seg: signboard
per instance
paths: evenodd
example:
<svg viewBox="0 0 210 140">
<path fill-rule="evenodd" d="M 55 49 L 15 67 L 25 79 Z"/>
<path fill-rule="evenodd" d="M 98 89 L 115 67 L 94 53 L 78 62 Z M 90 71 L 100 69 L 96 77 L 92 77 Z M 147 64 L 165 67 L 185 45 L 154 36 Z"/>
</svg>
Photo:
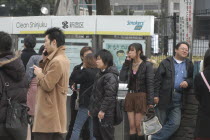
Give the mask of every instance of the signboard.
<svg viewBox="0 0 210 140">
<path fill-rule="evenodd" d="M 154 34 L 154 16 L 97 16 L 97 25 L 96 34 L 107 35 L 128 35 L 145 36 L 150 36 Z"/>
<path fill-rule="evenodd" d="M 51 27 L 51 18 L 46 16 L 41 16 L 37 17 L 37 16 L 35 17 L 14 17 L 13 20 L 13 34 L 43 34 L 47 29 Z"/>
<path fill-rule="evenodd" d="M 64 32 L 66 34 L 95 34 L 96 26 L 96 16 L 64 16 L 60 17 L 54 16 L 56 17 L 52 17 L 52 27 L 57 27 L 61 28 Z"/>
<path fill-rule="evenodd" d="M 194 4 L 194 0 L 181 0 L 180 3 L 180 18 L 179 23 L 180 21 L 179 30 L 180 41 L 186 41 L 190 44 L 192 44 L 193 25 L 193 18 Z"/>
<path fill-rule="evenodd" d="M 91 48 L 92 44 L 92 40 L 90 39 L 66 39 L 66 54 L 70 61 L 71 61 L 70 64 L 71 62 L 70 67 L 70 73 L 72 72 L 73 68 L 77 65 L 81 63 L 80 55 L 80 51 L 83 47 L 88 46 L 90 46 Z"/>
<path fill-rule="evenodd" d="M 108 50 L 112 53 L 114 61 L 114 62 L 118 70 L 119 71 L 120 71 L 125 60 L 127 54 L 128 48 L 129 45 L 133 43 L 138 43 L 142 44 L 143 50 L 144 54 L 145 53 L 146 45 L 146 40 L 116 40 L 108 39 L 104 39 L 103 48 Z"/>
<path fill-rule="evenodd" d="M 66 34 L 80 34 L 84 35 L 87 34 L 110 35 L 122 35 L 145 36 L 152 36 L 154 33 L 154 16 L 35 16 L 33 17 L 18 17 L 10 18 L 6 20 L 1 20 L 0 26 L 0 30 L 4 30 L 7 29 L 9 33 L 16 34 L 42 34 L 49 28 L 54 27 L 58 27 L 65 31 L 63 32 Z M 8 26 L 6 28 L 6 25 L 10 25 Z"/>
<path fill-rule="evenodd" d="M 10 34 L 12 34 L 12 18 L 5 18 L 1 17 L 0 20 L 0 31 L 2 31 L 6 32 Z"/>
</svg>

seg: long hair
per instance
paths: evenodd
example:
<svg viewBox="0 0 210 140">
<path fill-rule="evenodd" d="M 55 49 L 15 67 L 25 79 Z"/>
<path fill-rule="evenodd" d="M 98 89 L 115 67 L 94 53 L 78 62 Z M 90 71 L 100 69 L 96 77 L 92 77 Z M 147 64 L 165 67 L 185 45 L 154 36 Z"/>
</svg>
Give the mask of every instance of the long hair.
<svg viewBox="0 0 210 140">
<path fill-rule="evenodd" d="M 204 61 L 204 71 L 206 67 L 210 66 L 210 49 L 209 49 L 205 52 Z"/>
<path fill-rule="evenodd" d="M 94 55 L 91 53 L 89 54 L 87 54 L 84 58 L 83 62 L 87 68 L 96 68 L 97 67 L 96 63 L 96 59 Z"/>
<path fill-rule="evenodd" d="M 141 51 L 140 56 L 140 58 L 144 61 L 148 60 L 147 59 L 146 55 L 145 57 L 143 53 L 143 48 L 141 44 L 139 43 L 133 43 L 131 44 L 130 44 L 128 48 L 128 52 L 133 48 L 135 48 L 136 52 L 137 55 L 139 51 Z"/>
</svg>

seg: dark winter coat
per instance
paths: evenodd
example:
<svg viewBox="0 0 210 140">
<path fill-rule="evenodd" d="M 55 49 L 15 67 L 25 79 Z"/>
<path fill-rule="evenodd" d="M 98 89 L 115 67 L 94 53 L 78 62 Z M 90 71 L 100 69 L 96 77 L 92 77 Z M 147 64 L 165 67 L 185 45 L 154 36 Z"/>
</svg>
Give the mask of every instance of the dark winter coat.
<svg viewBox="0 0 210 140">
<path fill-rule="evenodd" d="M 209 138 L 210 140 L 210 132 L 209 134 L 210 126 L 210 93 L 207 87 L 202 78 L 200 73 L 198 73 L 195 77 L 194 81 L 194 85 L 196 97 L 199 102 L 198 114 L 197 119 L 196 125 L 195 136 L 198 138 Z M 206 68 L 203 73 L 207 80 L 210 85 L 210 66 Z"/>
<path fill-rule="evenodd" d="M 174 91 L 175 73 L 174 61 L 173 57 L 168 57 L 161 62 L 156 72 L 155 77 L 155 97 L 159 97 L 159 102 L 158 104 L 159 108 L 166 108 L 168 104 L 170 104 L 172 97 L 172 92 Z M 188 84 L 188 88 L 182 90 L 189 90 L 193 85 L 193 63 L 188 59 L 186 59 L 186 63 L 187 77 L 185 80 Z"/>
<path fill-rule="evenodd" d="M 69 79 L 69 87 L 72 89 L 73 84 L 75 84 L 75 89 L 77 89 L 77 85 L 72 79 L 72 73 L 74 73 L 74 71 L 79 70 L 83 64 L 82 62 L 81 64 L 77 65 L 73 68 L 73 70 Z M 76 100 L 77 98 L 77 92 L 75 91 L 73 91 L 73 95 L 72 93 L 71 98 L 73 98 L 73 100 Z"/>
<path fill-rule="evenodd" d="M 82 71 L 79 67 L 79 69 L 74 70 L 71 75 L 71 78 L 75 83 L 80 84 L 79 95 L 79 105 L 80 107 L 84 107 L 88 108 L 91 94 L 92 88 L 89 88 L 93 85 L 96 74 L 98 71 L 98 69 L 96 68 L 83 68 Z"/>
<path fill-rule="evenodd" d="M 26 66 L 31 56 L 36 55 L 37 55 L 37 54 L 33 48 L 25 48 L 22 50 L 21 59 L 23 62 L 25 68 L 26 70 Z"/>
<path fill-rule="evenodd" d="M 7 98 L 5 94 L 5 92 L 3 92 L 4 85 L 3 81 L 9 83 L 9 86 L 7 90 L 8 97 L 11 98 L 11 101 L 15 101 L 24 104 L 26 104 L 26 100 L 28 84 L 25 74 L 25 71 L 24 66 L 20 58 L 20 57 L 15 56 L 11 53 L 3 55 L 0 55 L 0 73 L 4 80 L 0 79 L 0 124 L 1 124 L 5 123 L 7 106 L 8 105 Z"/>
<path fill-rule="evenodd" d="M 154 72 L 153 68 L 152 63 L 147 61 L 143 61 L 139 66 L 136 76 L 136 92 L 143 92 L 147 94 L 147 104 L 149 105 L 153 104 L 154 90 Z M 128 89 L 130 89 L 130 76 L 132 72 L 132 65 L 131 61 L 126 60 L 120 72 L 120 81 L 127 81 L 128 83 Z"/>
<path fill-rule="evenodd" d="M 114 66 L 112 66 L 108 68 L 103 72 L 100 71 L 96 76 L 96 78 L 93 86 L 92 95 L 90 101 L 89 109 L 91 116 L 96 117 L 97 117 L 99 112 L 102 111 L 105 113 L 104 119 L 102 121 L 105 123 L 113 125 L 114 119 L 114 112 L 116 103 L 116 99 L 118 90 L 118 83 L 119 85 L 118 79 L 119 73 L 116 67 Z"/>
</svg>

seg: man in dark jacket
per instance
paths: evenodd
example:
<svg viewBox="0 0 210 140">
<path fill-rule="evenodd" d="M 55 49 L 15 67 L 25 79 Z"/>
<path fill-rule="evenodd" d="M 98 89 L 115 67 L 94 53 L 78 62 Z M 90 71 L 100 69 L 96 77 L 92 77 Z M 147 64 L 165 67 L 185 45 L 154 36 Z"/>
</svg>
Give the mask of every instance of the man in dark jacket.
<svg viewBox="0 0 210 140">
<path fill-rule="evenodd" d="M 155 94 L 154 101 L 157 105 L 156 112 L 163 127 L 160 131 L 155 134 L 151 136 L 152 140 L 168 140 L 170 137 L 179 127 L 181 119 L 181 110 L 183 91 L 187 90 L 192 87 L 193 79 L 193 66 L 192 62 L 188 59 L 186 57 L 188 56 L 189 48 L 189 44 L 185 42 L 179 42 L 175 47 L 175 51 L 176 53 L 174 57 L 169 57 L 162 61 L 156 73 L 155 78 Z"/>
<path fill-rule="evenodd" d="M 36 40 L 35 36 L 31 35 L 27 35 L 24 39 L 24 49 L 22 51 L 21 58 L 26 69 L 26 66 L 29 60 L 32 55 L 37 55 L 37 54 L 34 49 L 34 48 L 36 44 Z"/>
<path fill-rule="evenodd" d="M 25 76 L 25 71 L 24 66 L 19 56 L 18 55 L 14 55 L 11 51 L 12 45 L 12 40 L 9 34 L 8 34 L 4 32 L 0 32 L 0 45 L 1 43 L 0 52 L 0 140 L 26 140 L 27 132 L 27 124 L 26 122 L 22 123 L 22 127 L 13 130 L 12 133 L 5 127 L 6 121 L 6 119 L 10 116 L 7 116 L 8 102 L 8 97 L 12 103 L 26 104 L 27 87 L 28 85 L 27 80 Z M 23 109 L 20 115 L 22 116 L 20 117 L 26 116 L 26 109 L 24 115 L 23 113 Z M 19 108 L 16 108 L 17 111 L 20 111 Z M 5 85 L 7 85 L 7 89 L 5 89 Z"/>
</svg>

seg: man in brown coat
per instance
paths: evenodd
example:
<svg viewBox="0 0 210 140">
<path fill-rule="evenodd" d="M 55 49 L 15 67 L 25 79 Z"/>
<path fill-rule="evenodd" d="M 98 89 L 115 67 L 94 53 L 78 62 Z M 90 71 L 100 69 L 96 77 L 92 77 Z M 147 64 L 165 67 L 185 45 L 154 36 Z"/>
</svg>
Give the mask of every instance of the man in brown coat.
<svg viewBox="0 0 210 140">
<path fill-rule="evenodd" d="M 58 28 L 49 28 L 45 33 L 45 48 L 44 53 L 45 57 L 40 62 L 40 68 L 34 65 L 34 72 L 38 79 L 38 91 L 36 99 L 34 122 L 33 131 L 35 134 L 34 136 L 35 140 L 64 140 L 64 133 L 66 133 L 67 116 L 66 111 L 66 103 L 69 78 L 70 63 L 65 53 L 65 46 L 64 48 L 65 41 L 65 37 L 62 31 Z"/>
</svg>

